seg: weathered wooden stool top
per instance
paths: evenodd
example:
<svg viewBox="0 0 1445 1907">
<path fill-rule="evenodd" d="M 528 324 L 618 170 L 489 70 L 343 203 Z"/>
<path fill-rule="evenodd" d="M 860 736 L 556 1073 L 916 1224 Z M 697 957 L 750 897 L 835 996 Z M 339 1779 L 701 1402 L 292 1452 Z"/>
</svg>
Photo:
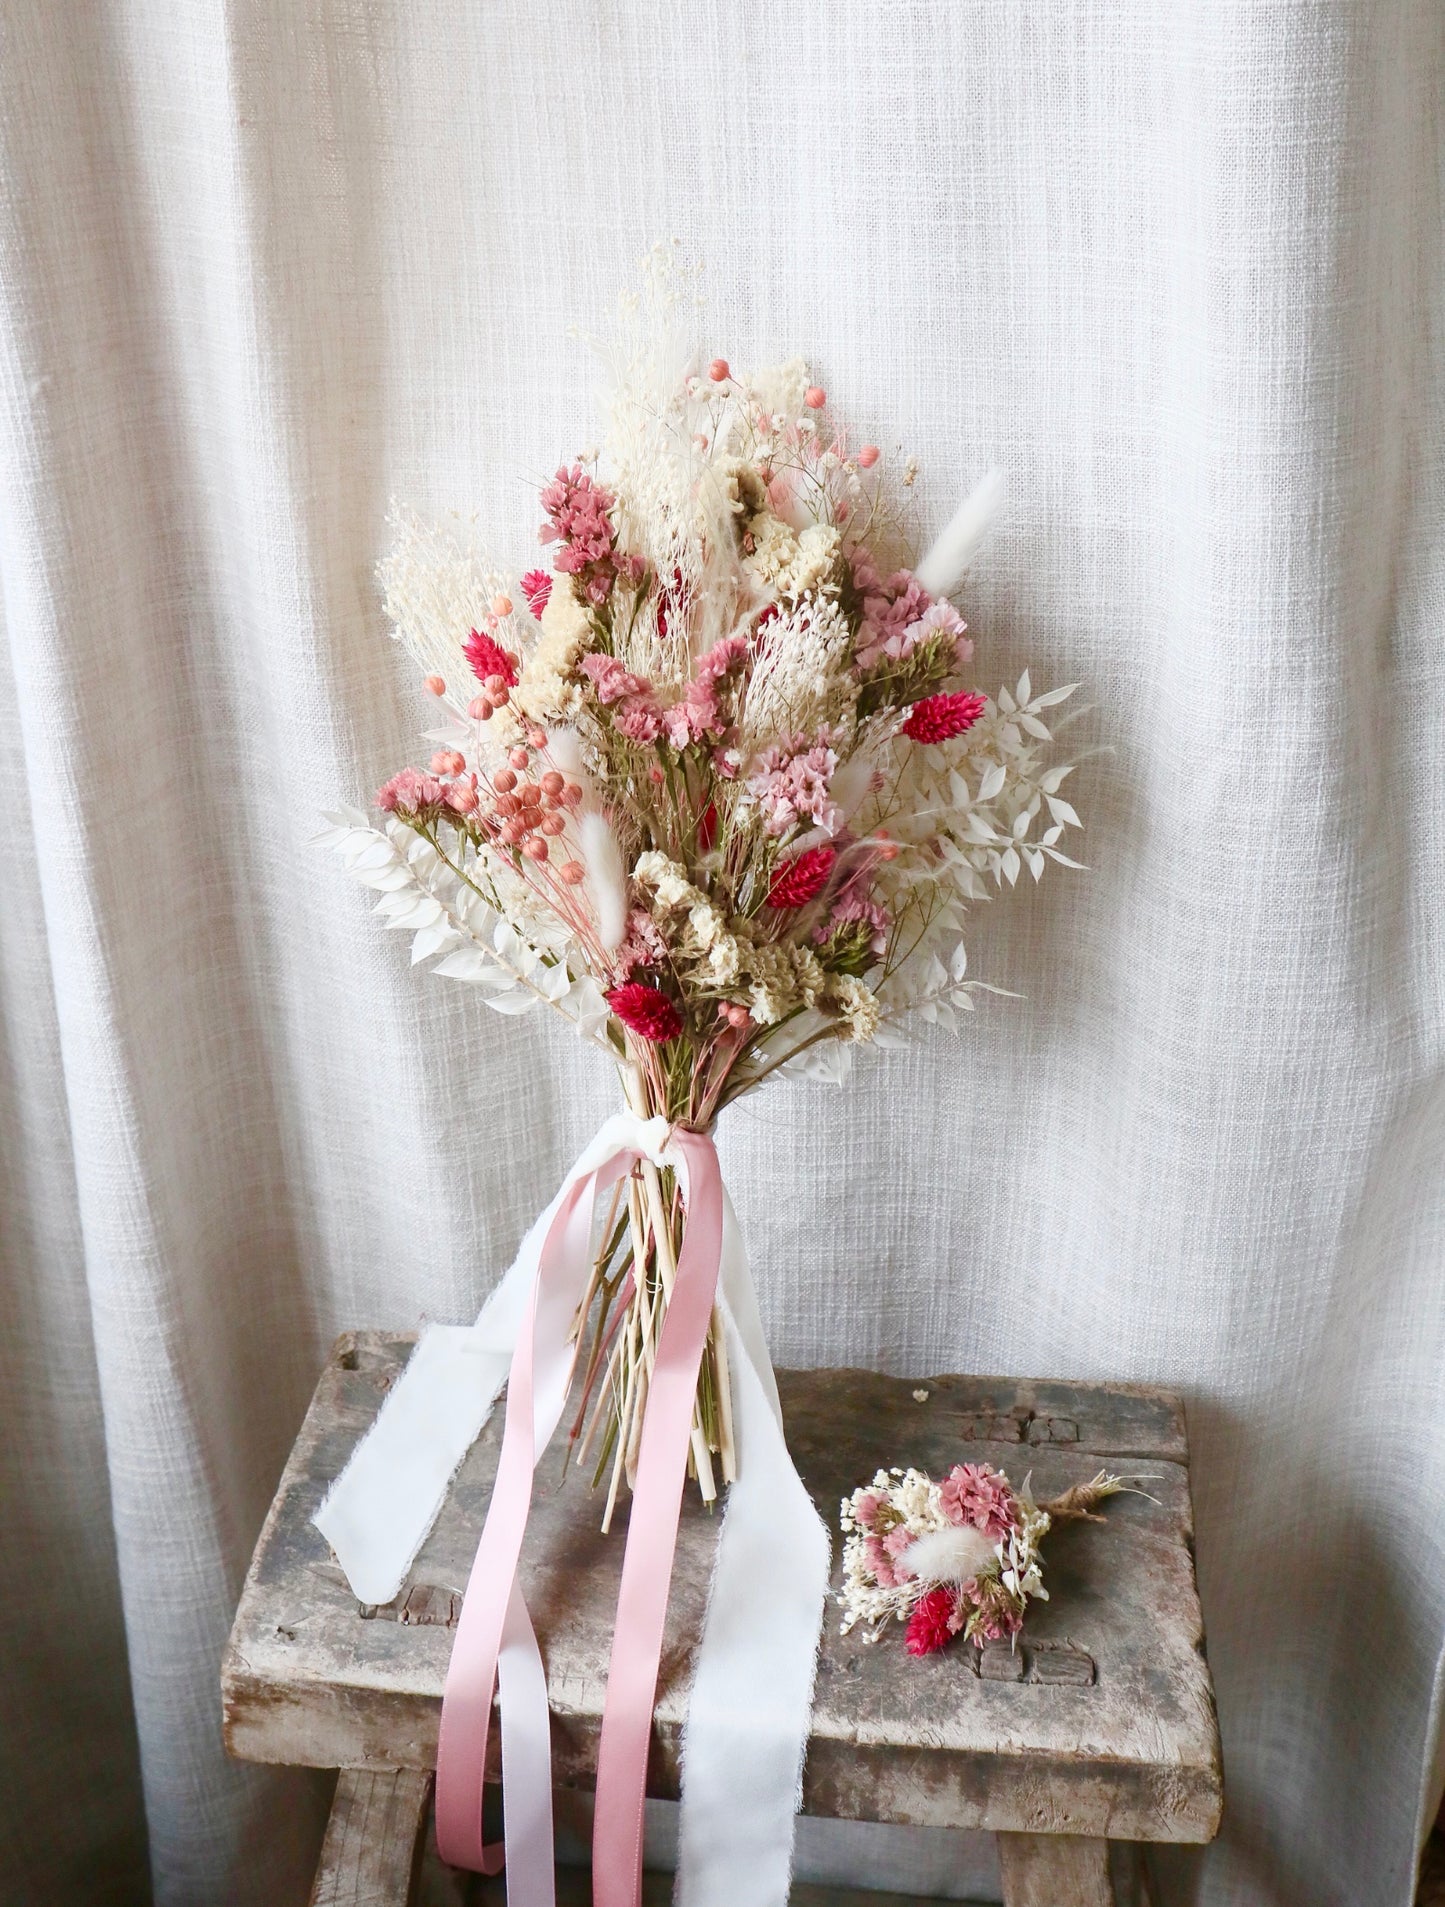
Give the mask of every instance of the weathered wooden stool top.
<svg viewBox="0 0 1445 1907">
<path fill-rule="evenodd" d="M 807 1812 L 854 1819 L 1130 1840 L 1204 1842 L 1216 1832 L 1222 1803 L 1219 1741 L 1194 1576 L 1185 1424 L 1178 1400 L 1152 1389 L 952 1376 L 914 1380 L 840 1370 L 779 1373 L 790 1448 L 840 1551 L 838 1500 L 883 1465 L 916 1465 L 937 1476 L 959 1461 L 990 1461 L 1046 1498 L 1106 1467 L 1149 1475 L 1153 1501 L 1127 1494 L 1108 1502 L 1106 1523 L 1058 1526 L 1045 1543 L 1047 1602 L 1033 1605 L 1019 1648 L 955 1646 L 920 1662 L 906 1656 L 897 1626 L 876 1644 L 840 1632 L 836 1605 L 827 1613 L 803 1794 Z M 224 1727 L 228 1749 L 245 1760 L 330 1767 L 431 1770 L 453 1626 L 496 1468 L 502 1410 L 470 1454 L 397 1602 L 377 1610 L 358 1605 L 311 1517 L 410 1352 L 412 1338 L 363 1332 L 340 1338 L 324 1372 L 255 1552 L 222 1668 Z M 559 1779 L 591 1786 L 623 1546 L 621 1517 L 608 1538 L 597 1530 L 601 1504 L 576 1472 L 561 1480 L 560 1447 L 541 1465 L 522 1574 L 547 1666 Z M 690 1489 L 685 1501 L 657 1702 L 649 1792 L 675 1795 L 681 1726 L 717 1527 Z"/>
</svg>

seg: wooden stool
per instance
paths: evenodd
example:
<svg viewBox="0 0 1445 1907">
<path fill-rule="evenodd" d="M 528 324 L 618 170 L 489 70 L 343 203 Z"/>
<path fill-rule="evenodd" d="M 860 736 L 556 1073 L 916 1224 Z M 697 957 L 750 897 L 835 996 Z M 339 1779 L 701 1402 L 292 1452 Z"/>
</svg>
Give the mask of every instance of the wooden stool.
<svg viewBox="0 0 1445 1907">
<path fill-rule="evenodd" d="M 1105 1523 L 1061 1525 L 1046 1540 L 1045 1573 L 1052 1600 L 1033 1606 L 1020 1645 L 956 1646 L 919 1662 L 906 1656 L 898 1629 L 877 1645 L 840 1633 L 837 1607 L 827 1609 L 804 1786 L 806 1813 L 847 1819 L 994 1830 L 1008 1907 L 1108 1907 L 1130 1897 L 1133 1842 L 1207 1842 L 1216 1832 L 1222 1805 L 1219 1741 L 1194 1574 L 1185 1422 L 1179 1400 L 1152 1389 L 949 1376 L 915 1381 L 837 1370 L 778 1373 L 790 1449 L 836 1541 L 838 1501 L 883 1465 L 915 1465 L 938 1477 L 958 1461 L 989 1461 L 1046 1498 L 1106 1467 L 1150 1475 L 1150 1495 L 1112 1498 Z M 399 1597 L 386 1607 L 359 1606 L 310 1518 L 409 1355 L 413 1338 L 364 1332 L 341 1337 L 322 1376 L 256 1548 L 221 1671 L 225 1742 L 243 1760 L 342 1769 L 313 1902 L 405 1907 L 426 1815 L 451 1636 L 495 1472 L 502 1422 L 500 1408 L 467 1459 Z M 585 1477 L 561 1474 L 560 1454 L 541 1466 L 523 1566 L 524 1587 L 547 1665 L 558 1782 L 584 1788 L 593 1780 L 623 1542 L 621 1526 L 603 1538 Z M 717 1527 L 690 1489 L 684 1506 L 656 1707 L 648 1793 L 676 1796 L 681 1729 Z"/>
</svg>

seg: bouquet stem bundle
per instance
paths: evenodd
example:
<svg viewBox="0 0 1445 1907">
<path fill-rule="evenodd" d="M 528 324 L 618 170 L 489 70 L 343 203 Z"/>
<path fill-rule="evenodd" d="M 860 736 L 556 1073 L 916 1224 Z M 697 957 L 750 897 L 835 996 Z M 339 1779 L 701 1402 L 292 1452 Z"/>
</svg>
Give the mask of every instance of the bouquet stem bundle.
<svg viewBox="0 0 1445 1907">
<path fill-rule="evenodd" d="M 686 1217 L 681 1189 L 673 1170 L 643 1159 L 614 1190 L 589 1284 L 574 1322 L 574 1334 L 587 1345 L 580 1357 L 580 1400 L 571 1431 L 571 1455 L 592 1466 L 594 1487 L 607 1486 L 602 1528 L 608 1530 L 623 1483 L 633 1488 L 646 1403 L 662 1328 L 675 1283 Z M 690 1442 L 689 1473 L 709 1507 L 736 1475 L 729 1366 L 721 1314 L 715 1309 L 703 1356 Z M 630 1104 L 643 1118 L 652 1116 L 646 1079 L 636 1068 L 626 1076 Z"/>
</svg>

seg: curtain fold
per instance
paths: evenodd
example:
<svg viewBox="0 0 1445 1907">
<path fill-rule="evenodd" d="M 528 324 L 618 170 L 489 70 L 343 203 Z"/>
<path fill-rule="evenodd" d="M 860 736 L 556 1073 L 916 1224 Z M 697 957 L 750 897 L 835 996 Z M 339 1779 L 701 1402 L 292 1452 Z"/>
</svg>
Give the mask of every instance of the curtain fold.
<svg viewBox="0 0 1445 1907">
<path fill-rule="evenodd" d="M 791 1084 L 737 1109 L 720 1136 L 779 1362 L 1155 1380 L 1187 1395 L 1202 1581 L 1229 1796 L 1220 1842 L 1158 1860 L 1168 1907 L 1407 1907 L 1418 1834 L 1437 1800 L 1445 1586 L 1445 1071 L 1441 125 L 1445 16 L 1434 0 L 1081 0 L 588 7 L 579 0 L 86 0 L 51 8 L 0 0 L 0 790 L 0 1514 L 0 1893 L 17 1902 L 301 1903 L 320 1832 L 325 1782 L 228 1765 L 219 1746 L 218 1659 L 250 1550 L 327 1344 L 339 1329 L 469 1316 L 615 1091 L 582 1050 L 420 975 L 312 842 L 323 807 L 362 797 L 413 750 L 423 711 L 386 638 L 372 577 L 388 500 L 480 512 L 502 560 L 527 565 L 538 479 L 595 435 L 597 365 L 568 324 L 597 329 L 659 236 L 705 262 L 710 344 L 740 364 L 803 351 L 860 437 L 918 456 L 921 531 L 991 462 L 1009 471 L 1012 501 L 966 604 L 987 688 L 1018 674 L 1088 685 L 1079 789 L 1090 867 L 976 917 L 972 970 L 1025 996 L 987 1002 L 964 1035 L 879 1059 L 842 1096 Z"/>
</svg>

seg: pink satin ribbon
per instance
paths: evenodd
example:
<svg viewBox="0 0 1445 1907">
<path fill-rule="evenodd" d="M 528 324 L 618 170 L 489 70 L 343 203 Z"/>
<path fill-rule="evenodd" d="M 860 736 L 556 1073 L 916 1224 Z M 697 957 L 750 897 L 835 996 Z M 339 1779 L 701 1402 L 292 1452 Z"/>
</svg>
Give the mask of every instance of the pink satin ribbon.
<svg viewBox="0 0 1445 1907">
<path fill-rule="evenodd" d="M 625 1147 L 574 1184 L 558 1206 L 541 1251 L 538 1271 L 512 1361 L 497 1479 L 465 1595 L 445 1687 L 438 1752 L 436 1820 L 439 1853 L 450 1864 L 495 1874 L 503 1864 L 502 1848 L 484 1846 L 481 1817 L 487 1743 L 494 1690 L 500 1682 L 504 1825 L 509 1907 L 554 1907 L 549 1721 L 544 1670 L 517 1576 L 535 1469 L 561 1417 L 577 1354 L 569 1330 L 589 1272 L 595 1200 L 641 1156 Z M 715 1297 L 721 1252 L 724 1201 L 715 1147 L 707 1135 L 676 1129 L 668 1144 L 682 1171 L 687 1216 L 679 1260 L 649 1387 L 629 1523 L 599 1751 L 593 1854 L 593 1907 L 636 1907 L 640 1899 L 644 1804 L 653 1708 L 699 1367 Z"/>
</svg>

